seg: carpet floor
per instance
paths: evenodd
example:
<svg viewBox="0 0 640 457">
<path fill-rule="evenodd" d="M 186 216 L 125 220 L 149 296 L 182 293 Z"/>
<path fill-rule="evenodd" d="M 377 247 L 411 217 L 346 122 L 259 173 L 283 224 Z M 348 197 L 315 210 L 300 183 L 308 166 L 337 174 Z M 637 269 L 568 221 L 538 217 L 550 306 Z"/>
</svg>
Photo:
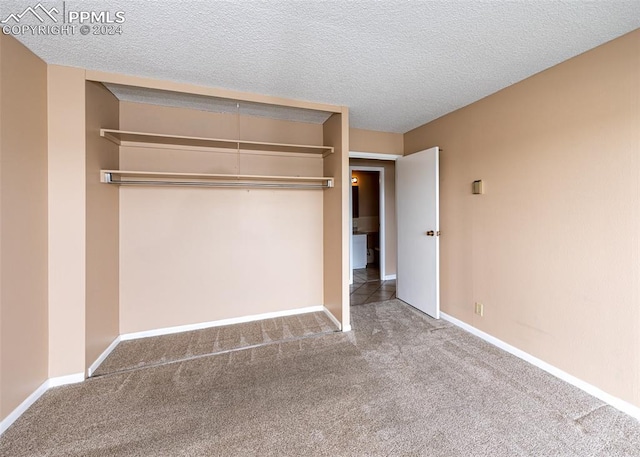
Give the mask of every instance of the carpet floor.
<svg viewBox="0 0 640 457">
<path fill-rule="evenodd" d="M 524 456 L 583 457 L 640 456 L 640 423 L 581 391 L 447 323 L 431 319 L 397 300 L 352 307 L 354 331 L 286 341 L 89 379 L 85 383 L 48 390 L 0 439 L 1 456 L 406 456 Z"/>
<path fill-rule="evenodd" d="M 240 349 L 270 343 L 338 331 L 337 327 L 323 311 L 275 318 L 253 322 L 230 325 L 126 341 L 121 342 L 92 375 L 97 376 L 146 367 Z"/>
</svg>

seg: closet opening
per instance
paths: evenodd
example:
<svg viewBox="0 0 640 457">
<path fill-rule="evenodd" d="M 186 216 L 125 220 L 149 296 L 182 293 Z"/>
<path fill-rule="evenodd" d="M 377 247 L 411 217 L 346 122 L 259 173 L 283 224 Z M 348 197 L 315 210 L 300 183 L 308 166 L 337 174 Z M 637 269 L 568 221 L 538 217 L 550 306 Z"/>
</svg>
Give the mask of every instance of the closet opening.
<svg viewBox="0 0 640 457">
<path fill-rule="evenodd" d="M 345 191 L 348 124 L 346 108 L 225 91 L 101 73 L 89 73 L 85 85 L 85 115 L 86 237 L 87 241 L 85 371 L 90 377 L 122 341 L 310 313 L 321 312 L 339 330 L 350 331 L 348 289 L 346 281 L 348 230 Z M 253 287 L 246 287 L 248 277 Z"/>
</svg>

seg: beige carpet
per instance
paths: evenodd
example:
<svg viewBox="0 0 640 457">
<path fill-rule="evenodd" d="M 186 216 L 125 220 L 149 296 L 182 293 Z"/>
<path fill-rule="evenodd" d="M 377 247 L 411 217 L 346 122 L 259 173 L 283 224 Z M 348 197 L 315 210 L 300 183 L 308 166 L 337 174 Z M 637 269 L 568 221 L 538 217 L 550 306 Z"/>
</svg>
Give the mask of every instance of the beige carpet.
<svg viewBox="0 0 640 457">
<path fill-rule="evenodd" d="M 337 327 L 323 311 L 297 315 L 281 317 L 246 323 L 204 329 L 161 336 L 145 338 L 121 342 L 92 375 L 97 376 L 146 367 L 240 349 L 263 344 L 289 340 L 338 331 Z"/>
<path fill-rule="evenodd" d="M 48 392 L 0 438 L 0 455 L 5 456 L 452 456 L 522 456 L 585 457 L 640 456 L 640 423 L 596 399 L 446 323 L 430 319 L 397 300 L 352 308 L 354 332 L 329 334 L 231 352 L 95 378 L 78 385 L 58 388 Z"/>
</svg>

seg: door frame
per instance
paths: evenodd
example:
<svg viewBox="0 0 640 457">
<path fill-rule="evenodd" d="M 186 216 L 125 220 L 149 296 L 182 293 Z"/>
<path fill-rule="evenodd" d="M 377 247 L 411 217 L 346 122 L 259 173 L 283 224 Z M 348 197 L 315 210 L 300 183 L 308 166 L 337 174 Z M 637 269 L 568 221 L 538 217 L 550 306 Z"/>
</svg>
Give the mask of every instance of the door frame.
<svg viewBox="0 0 640 457">
<path fill-rule="evenodd" d="M 349 159 L 363 159 L 385 161 L 395 161 L 404 156 L 401 154 L 395 154 L 371 152 L 353 151 L 349 151 Z M 352 237 L 351 237 L 353 229 L 352 214 L 352 201 L 351 190 L 349 193 L 349 220 L 350 224 L 349 247 L 350 252 L 349 261 L 349 285 L 353 284 L 352 252 Z M 351 165 L 349 166 L 349 182 L 351 179 Z M 386 242 L 381 242 L 381 246 L 386 248 Z M 383 265 L 381 265 L 381 276 L 383 272 Z M 381 257 L 380 261 L 382 262 L 382 247 L 381 248 Z M 380 189 L 384 190 L 384 185 L 382 185 Z M 386 278 L 382 276 L 381 280 L 385 280 Z M 381 202 L 385 201 L 381 198 Z M 380 235 L 381 241 L 383 237 Z M 385 253 L 385 260 L 386 258 L 386 251 Z"/>
<path fill-rule="evenodd" d="M 381 207 L 380 214 L 380 281 L 393 278 L 386 278 L 386 233 L 386 220 L 384 208 L 384 167 L 369 167 L 373 168 L 377 171 L 382 168 L 382 172 L 380 175 L 380 203 Z M 349 151 L 349 159 L 362 159 L 391 161 L 394 162 L 403 156 L 398 154 L 385 154 L 377 152 L 369 152 Z M 349 191 L 349 285 L 353 284 L 353 241 L 351 237 L 353 234 L 353 214 L 351 196 L 351 191 Z M 351 176 L 352 168 L 365 168 L 367 166 L 349 165 L 349 186 L 351 186 Z"/>
<path fill-rule="evenodd" d="M 385 221 L 386 217 L 384 200 L 385 194 L 384 184 L 385 182 L 385 170 L 383 166 L 369 166 L 349 165 L 349 181 L 351 184 L 352 171 L 370 171 L 379 173 L 379 235 L 380 257 L 379 261 L 380 265 L 380 280 L 383 281 L 386 275 L 386 237 L 386 232 Z M 349 191 L 349 225 L 351 228 L 351 233 L 349 239 L 349 268 L 350 274 L 348 283 L 353 284 L 353 228 L 352 193 Z"/>
</svg>

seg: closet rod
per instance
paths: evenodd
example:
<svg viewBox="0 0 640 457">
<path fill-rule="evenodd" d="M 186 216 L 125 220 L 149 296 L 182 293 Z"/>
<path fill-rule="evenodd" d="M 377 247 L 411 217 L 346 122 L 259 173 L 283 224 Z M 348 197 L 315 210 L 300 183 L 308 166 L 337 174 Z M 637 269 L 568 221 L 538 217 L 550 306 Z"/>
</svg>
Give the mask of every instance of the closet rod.
<svg viewBox="0 0 640 457">
<path fill-rule="evenodd" d="M 130 181 L 113 181 L 107 182 L 110 184 L 144 186 L 163 186 L 186 187 L 220 187 L 265 188 L 299 189 L 317 189 L 328 188 L 328 186 L 323 184 L 314 184 L 272 183 L 254 183 L 232 182 L 227 183 L 213 182 L 195 182 L 173 181 Z"/>
<path fill-rule="evenodd" d="M 111 173 L 105 173 L 103 182 L 110 184 L 140 186 L 162 186 L 185 187 L 210 187 L 227 188 L 231 187 L 252 188 L 269 188 L 292 189 L 320 189 L 332 187 L 332 182 L 328 180 L 320 183 L 299 183 L 293 182 L 285 183 L 271 182 L 231 181 L 221 182 L 191 181 L 155 180 L 138 180 L 120 179 L 114 180 Z"/>
</svg>

